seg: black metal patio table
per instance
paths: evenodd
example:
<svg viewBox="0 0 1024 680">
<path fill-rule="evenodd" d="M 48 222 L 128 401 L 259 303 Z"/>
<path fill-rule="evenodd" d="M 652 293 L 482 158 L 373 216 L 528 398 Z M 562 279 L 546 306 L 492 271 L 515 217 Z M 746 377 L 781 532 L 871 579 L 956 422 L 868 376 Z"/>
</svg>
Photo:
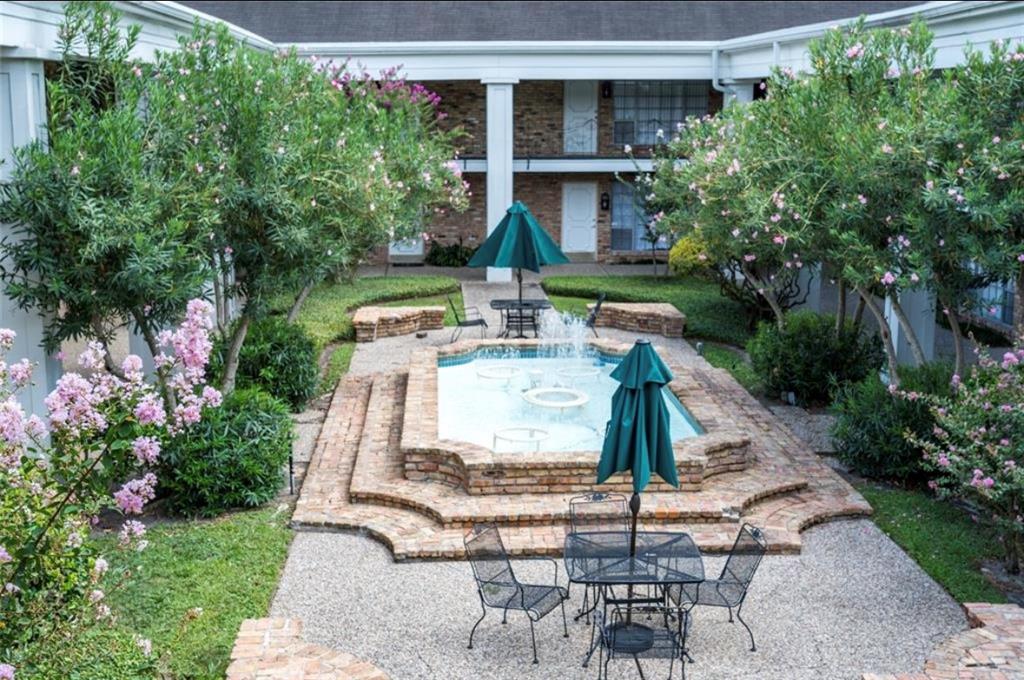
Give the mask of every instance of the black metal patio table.
<svg viewBox="0 0 1024 680">
<path fill-rule="evenodd" d="M 699 583 L 705 580 L 703 563 L 700 552 L 690 535 L 679 532 L 637 532 L 635 556 L 630 557 L 630 533 L 626 531 L 573 532 L 566 535 L 564 557 L 569 580 L 587 586 L 597 586 L 601 593 L 604 605 L 661 604 L 664 600 L 664 586 Z M 659 596 L 632 597 L 632 589 L 637 586 L 654 586 Z M 613 589 L 617 586 L 628 586 L 630 593 L 624 598 L 617 595 Z M 592 630 L 592 644 L 583 665 L 587 665 L 595 649 Z M 592 612 L 598 605 L 596 596 L 593 605 L 585 614 Z"/>
<path fill-rule="evenodd" d="M 498 337 L 507 337 L 514 327 L 518 330 L 517 338 L 524 338 L 523 328 L 532 326 L 536 336 L 537 330 L 537 313 L 541 311 L 552 307 L 552 303 L 546 299 L 495 299 L 490 302 L 491 309 L 499 311 L 502 317 L 502 329 Z"/>
</svg>

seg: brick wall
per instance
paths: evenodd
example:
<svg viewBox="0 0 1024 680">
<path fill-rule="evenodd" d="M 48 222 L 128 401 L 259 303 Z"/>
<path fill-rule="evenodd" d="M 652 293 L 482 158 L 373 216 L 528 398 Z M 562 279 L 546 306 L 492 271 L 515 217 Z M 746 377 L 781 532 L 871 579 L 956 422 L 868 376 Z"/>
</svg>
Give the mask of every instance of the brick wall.
<svg viewBox="0 0 1024 680">
<path fill-rule="evenodd" d="M 514 140 L 514 153 L 515 157 L 532 156 L 562 156 L 564 151 L 564 81 L 523 81 L 515 86 L 513 98 Z"/>
<path fill-rule="evenodd" d="M 458 143 L 463 156 L 483 156 L 486 152 L 486 86 L 478 81 L 444 81 L 427 83 L 429 87 L 441 97 L 441 110 L 449 115 L 439 124 L 449 130 L 460 125 L 466 134 Z"/>
</svg>

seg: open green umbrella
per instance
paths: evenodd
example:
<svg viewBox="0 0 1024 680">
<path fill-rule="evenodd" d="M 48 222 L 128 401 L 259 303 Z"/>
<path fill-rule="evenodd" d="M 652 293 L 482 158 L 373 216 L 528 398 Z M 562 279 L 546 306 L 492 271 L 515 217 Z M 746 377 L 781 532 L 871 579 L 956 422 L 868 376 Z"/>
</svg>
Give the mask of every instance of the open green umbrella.
<svg viewBox="0 0 1024 680">
<path fill-rule="evenodd" d="M 613 394 L 611 416 L 608 423 L 597 473 L 597 483 L 601 483 L 617 472 L 632 471 L 633 492 L 629 505 L 632 515 L 630 556 L 635 556 L 637 519 L 640 508 L 640 495 L 654 473 L 673 486 L 679 486 L 671 439 L 668 410 L 661 389 L 674 378 L 647 339 L 636 340 L 635 345 L 610 375 L 621 384 Z"/>
<path fill-rule="evenodd" d="M 519 300 L 522 301 L 522 269 L 528 269 L 538 274 L 542 265 L 567 264 L 569 260 L 521 201 L 516 201 L 507 211 L 505 216 L 469 261 L 468 267 L 482 267 L 487 266 L 516 268 L 519 287 Z"/>
</svg>

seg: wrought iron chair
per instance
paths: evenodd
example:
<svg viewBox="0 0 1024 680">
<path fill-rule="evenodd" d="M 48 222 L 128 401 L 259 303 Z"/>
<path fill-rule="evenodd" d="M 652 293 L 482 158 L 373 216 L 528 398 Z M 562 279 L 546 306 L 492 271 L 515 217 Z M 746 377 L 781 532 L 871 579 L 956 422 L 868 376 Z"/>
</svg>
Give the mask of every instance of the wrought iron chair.
<svg viewBox="0 0 1024 680">
<path fill-rule="evenodd" d="M 561 606 L 563 622 L 564 637 L 568 637 L 564 603 L 568 596 L 568 589 L 558 586 L 558 563 L 552 558 L 541 558 L 553 563 L 555 574 L 554 585 L 527 584 L 518 580 L 514 573 L 506 551 L 497 528 L 494 524 L 475 525 L 473 530 L 464 537 L 465 548 L 472 568 L 483 613 L 471 630 L 468 647 L 472 650 L 475 631 L 486 615 L 488 607 L 503 609 L 503 624 L 507 622 L 508 610 L 520 610 L 527 615 L 530 625 L 534 664 L 538 663 L 534 624 L 556 608 Z"/>
<path fill-rule="evenodd" d="M 596 321 L 601 309 L 601 307 L 606 298 L 606 294 L 602 292 L 597 297 L 594 308 L 590 312 L 585 322 L 585 326 L 591 329 L 595 337 L 599 337 L 596 329 Z"/>
<path fill-rule="evenodd" d="M 733 622 L 733 608 L 737 618 L 747 631 L 751 642 L 751 651 L 756 651 L 754 637 L 749 626 L 741 617 L 741 610 L 754 575 L 766 552 L 768 544 L 762 530 L 749 524 L 743 524 L 730 552 L 722 572 L 718 579 L 704 581 L 700 583 L 671 586 L 667 588 L 668 599 L 681 609 L 688 610 L 695 606 L 724 607 L 729 610 L 729 621 Z"/>
<path fill-rule="evenodd" d="M 588 532 L 629 532 L 629 517 L 626 497 L 620 494 L 597 492 L 586 494 L 570 498 L 570 521 L 571 531 L 575 533 Z M 590 587 L 586 587 L 583 602 L 576 619 L 578 619 L 589 611 Z M 595 602 L 597 597 L 597 587 L 593 586 Z"/>
<path fill-rule="evenodd" d="M 615 658 L 633 658 L 641 678 L 646 678 L 639 659 L 666 659 L 670 660 L 668 678 L 671 680 L 675 661 L 679 658 L 681 667 L 681 677 L 685 678 L 684 643 L 681 628 L 670 623 L 676 614 L 665 606 L 647 606 L 615 607 L 606 619 L 603 611 L 595 612 L 595 621 L 601 632 L 599 652 L 599 678 L 608 678 L 608 663 Z"/>
<path fill-rule="evenodd" d="M 460 314 L 451 296 L 446 294 L 447 301 L 453 313 L 456 324 L 450 339 L 450 343 L 454 343 L 461 334 L 464 328 L 476 327 L 480 327 L 481 331 L 481 338 L 486 337 L 486 330 L 489 326 L 476 306 L 465 307 L 465 318 Z"/>
</svg>

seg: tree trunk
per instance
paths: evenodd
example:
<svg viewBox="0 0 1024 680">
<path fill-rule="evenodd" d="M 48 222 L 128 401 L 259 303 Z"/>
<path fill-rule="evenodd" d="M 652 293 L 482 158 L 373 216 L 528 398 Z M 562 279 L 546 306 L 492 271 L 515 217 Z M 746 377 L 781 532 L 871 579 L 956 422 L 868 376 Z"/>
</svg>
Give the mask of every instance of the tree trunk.
<svg viewBox="0 0 1024 680">
<path fill-rule="evenodd" d="M 746 278 L 756 286 L 757 292 L 768 304 L 775 316 L 777 328 L 782 332 L 785 328 L 785 313 L 773 291 L 750 272 L 748 268 L 743 267 L 743 272 Z"/>
<path fill-rule="evenodd" d="M 227 316 L 224 291 L 219 274 L 215 268 L 213 277 L 214 301 L 216 324 L 218 332 L 222 338 L 227 335 L 226 322 Z"/>
<path fill-rule="evenodd" d="M 899 387 L 898 363 L 895 348 L 892 338 L 884 313 L 875 300 L 871 297 L 871 293 L 858 286 L 856 289 L 865 305 L 872 313 L 879 325 L 879 332 L 886 353 L 890 384 Z"/>
<path fill-rule="evenodd" d="M 897 296 L 890 295 L 889 298 L 893 312 L 896 317 L 901 328 L 904 332 L 907 341 L 915 360 L 917 366 L 923 365 L 927 362 L 921 345 L 914 330 L 902 309 Z"/>
<path fill-rule="evenodd" d="M 854 326 L 859 330 L 861 326 L 866 305 L 866 303 L 863 297 L 859 297 L 858 300 L 853 319 Z"/>
<path fill-rule="evenodd" d="M 249 315 L 243 310 L 233 331 L 224 361 L 224 371 L 222 381 L 221 392 L 226 395 L 232 392 L 235 386 L 240 352 L 246 336 L 251 320 Z"/>
<path fill-rule="evenodd" d="M 137 325 L 150 352 L 153 358 L 157 357 L 161 351 L 157 338 L 141 310 L 135 308 L 132 313 Z M 174 391 L 167 382 L 166 377 L 161 371 L 157 370 L 156 379 L 160 387 L 164 397 L 168 412 L 173 413 L 176 407 L 176 399 Z"/>
<path fill-rule="evenodd" d="M 954 371 L 957 376 L 964 376 L 965 362 L 963 347 L 963 334 L 958 315 L 952 305 L 940 300 L 940 302 L 948 311 L 947 317 L 953 337 L 955 346 L 955 367 Z"/>
<path fill-rule="evenodd" d="M 1024 336 L 1024 263 L 1019 267 L 1015 284 L 1014 305 L 1013 319 L 1014 327 L 1015 341 L 1020 341 Z"/>
<path fill-rule="evenodd" d="M 286 318 L 288 323 L 293 323 L 296 321 L 302 306 L 313 288 L 313 283 L 307 283 L 298 294 L 291 307 Z"/>
<path fill-rule="evenodd" d="M 838 294 L 836 320 L 836 335 L 839 336 L 844 326 L 846 319 L 847 299 L 847 285 L 844 279 L 840 277 L 838 280 Z"/>
</svg>

